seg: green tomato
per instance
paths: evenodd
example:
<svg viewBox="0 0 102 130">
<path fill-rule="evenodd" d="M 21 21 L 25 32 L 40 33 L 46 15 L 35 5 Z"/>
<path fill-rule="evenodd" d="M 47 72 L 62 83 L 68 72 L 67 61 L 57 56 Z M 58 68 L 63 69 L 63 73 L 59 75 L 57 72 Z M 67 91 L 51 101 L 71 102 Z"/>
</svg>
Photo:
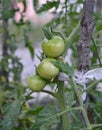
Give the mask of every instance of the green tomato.
<svg viewBox="0 0 102 130">
<path fill-rule="evenodd" d="M 46 56 L 55 58 L 56 57 L 60 56 L 64 51 L 65 46 L 64 42 L 62 38 L 57 36 L 54 36 L 52 39 L 48 40 L 49 39 L 44 39 L 42 43 L 42 49 Z"/>
<path fill-rule="evenodd" d="M 28 76 L 27 82 L 28 86 L 31 90 L 35 92 L 39 92 L 43 90 L 43 89 L 46 85 L 46 81 L 38 75 L 33 75 L 29 77 Z"/>
<path fill-rule="evenodd" d="M 37 70 L 38 74 L 43 78 L 46 79 L 50 80 L 48 79 L 53 79 L 54 78 L 58 75 L 59 71 L 59 69 L 50 62 L 53 61 L 57 61 L 53 58 L 47 58 L 45 59 L 38 65 Z"/>
</svg>

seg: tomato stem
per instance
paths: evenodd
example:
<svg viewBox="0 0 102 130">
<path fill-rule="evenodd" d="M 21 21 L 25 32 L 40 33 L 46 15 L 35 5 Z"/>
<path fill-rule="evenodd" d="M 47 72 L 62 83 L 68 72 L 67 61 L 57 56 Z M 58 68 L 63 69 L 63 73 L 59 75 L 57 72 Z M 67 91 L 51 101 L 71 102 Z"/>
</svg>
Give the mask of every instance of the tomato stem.
<svg viewBox="0 0 102 130">
<path fill-rule="evenodd" d="M 83 104 L 82 95 L 80 91 L 79 91 L 77 86 L 73 79 L 71 78 L 70 77 L 72 85 L 72 86 L 75 93 L 78 99 L 79 104 L 81 108 L 82 113 L 85 121 L 85 124 L 88 130 L 92 130 L 92 128 L 88 118 L 86 108 L 85 110 L 85 105 Z"/>
<path fill-rule="evenodd" d="M 60 108 L 61 112 L 66 110 L 66 106 L 64 94 L 64 83 L 62 82 L 58 82 L 58 87 L 57 98 Z M 62 118 L 64 130 L 70 130 L 70 124 L 68 118 L 68 111 L 67 113 L 63 113 Z"/>
<path fill-rule="evenodd" d="M 69 36 L 69 38 L 68 36 L 65 40 L 65 46 L 66 44 L 65 50 L 63 54 L 64 58 L 66 55 L 67 51 L 70 47 L 72 45 L 73 41 L 77 35 L 80 29 L 80 24 L 78 23 L 76 27 L 74 29 Z"/>
<path fill-rule="evenodd" d="M 93 128 L 95 128 L 102 127 L 102 124 L 94 124 L 90 126 Z"/>
<path fill-rule="evenodd" d="M 56 98 L 56 93 L 46 90 L 42 90 L 42 92 L 46 93 Z"/>
</svg>

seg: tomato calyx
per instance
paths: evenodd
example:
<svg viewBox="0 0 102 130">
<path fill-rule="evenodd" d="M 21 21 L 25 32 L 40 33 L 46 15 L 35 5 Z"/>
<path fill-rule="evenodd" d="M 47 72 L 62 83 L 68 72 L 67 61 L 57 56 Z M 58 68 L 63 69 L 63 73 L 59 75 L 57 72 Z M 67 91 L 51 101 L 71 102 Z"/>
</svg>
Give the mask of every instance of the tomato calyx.
<svg viewBox="0 0 102 130">
<path fill-rule="evenodd" d="M 52 39 L 53 37 L 53 35 L 50 28 L 44 27 L 42 29 L 45 36 L 48 40 Z"/>
</svg>

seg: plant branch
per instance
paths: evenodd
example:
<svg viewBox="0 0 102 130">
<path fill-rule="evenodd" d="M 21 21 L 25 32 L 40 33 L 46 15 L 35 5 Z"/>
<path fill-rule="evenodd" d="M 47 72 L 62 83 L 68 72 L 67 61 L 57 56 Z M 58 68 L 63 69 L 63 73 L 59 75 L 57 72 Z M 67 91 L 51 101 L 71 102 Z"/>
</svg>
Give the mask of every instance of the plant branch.
<svg viewBox="0 0 102 130">
<path fill-rule="evenodd" d="M 90 125 L 90 124 L 89 120 L 87 116 L 87 112 L 83 103 L 82 96 L 81 92 L 79 91 L 77 86 L 76 85 L 76 84 L 72 78 L 71 77 L 71 81 L 73 89 L 74 90 L 76 95 L 77 95 L 78 101 L 80 105 L 83 117 L 85 121 L 86 125 L 88 129 L 89 130 L 91 130 Z"/>
<path fill-rule="evenodd" d="M 92 83 L 85 89 L 84 90 L 83 92 L 87 92 L 93 90 L 91 89 L 95 88 L 95 85 L 99 83 L 101 81 L 102 81 L 102 80 L 97 80 L 96 80 Z"/>
<path fill-rule="evenodd" d="M 102 127 L 102 124 L 95 124 L 91 126 L 93 130 L 94 127 L 95 128 Z"/>
<path fill-rule="evenodd" d="M 79 34 L 78 33 L 80 29 L 80 24 L 78 23 L 74 29 L 69 36 L 69 37 L 65 39 L 65 50 L 63 54 L 63 57 L 65 57 L 67 53 L 67 51 L 70 47 L 73 42 L 73 41 L 77 35 L 75 34 Z"/>
<path fill-rule="evenodd" d="M 100 66 L 102 67 L 101 59 L 100 59 L 97 48 L 96 43 L 93 37 L 92 36 L 92 40 L 95 50 L 96 54 L 98 58 Z"/>
<path fill-rule="evenodd" d="M 51 91 L 46 90 L 42 90 L 42 92 L 46 93 L 56 98 L 56 93 L 55 93 Z"/>
<path fill-rule="evenodd" d="M 71 111 L 72 110 L 81 110 L 81 107 L 75 107 L 73 108 L 67 108 L 63 111 L 48 118 L 47 119 L 47 120 L 57 117 L 59 117 L 66 113 Z"/>
<path fill-rule="evenodd" d="M 66 110 L 67 109 L 65 101 L 64 92 L 64 83 L 60 81 L 59 83 L 58 81 L 58 87 L 57 98 L 60 108 L 60 110 L 61 112 Z M 68 117 L 68 113 L 63 113 L 62 118 L 64 130 L 70 130 L 70 123 Z"/>
</svg>

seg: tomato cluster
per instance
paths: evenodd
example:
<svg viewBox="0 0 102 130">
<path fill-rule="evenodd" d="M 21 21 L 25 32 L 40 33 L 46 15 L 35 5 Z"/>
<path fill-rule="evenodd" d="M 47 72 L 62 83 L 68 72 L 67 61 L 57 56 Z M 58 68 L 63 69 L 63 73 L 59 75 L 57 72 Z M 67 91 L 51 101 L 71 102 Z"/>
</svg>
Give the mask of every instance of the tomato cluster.
<svg viewBox="0 0 102 130">
<path fill-rule="evenodd" d="M 46 58 L 42 60 L 40 64 L 38 65 L 37 70 L 37 74 L 29 77 L 27 81 L 28 85 L 31 90 L 35 92 L 39 92 L 43 90 L 43 89 L 46 85 L 48 79 L 49 80 L 54 79 L 58 74 L 59 73 L 59 69 L 50 62 L 55 61 L 56 61 L 57 57 L 59 57 L 64 51 L 65 46 L 64 41 L 61 37 L 57 36 L 53 36 L 53 38 L 49 39 L 45 38 L 42 42 L 42 50 Z"/>
</svg>

